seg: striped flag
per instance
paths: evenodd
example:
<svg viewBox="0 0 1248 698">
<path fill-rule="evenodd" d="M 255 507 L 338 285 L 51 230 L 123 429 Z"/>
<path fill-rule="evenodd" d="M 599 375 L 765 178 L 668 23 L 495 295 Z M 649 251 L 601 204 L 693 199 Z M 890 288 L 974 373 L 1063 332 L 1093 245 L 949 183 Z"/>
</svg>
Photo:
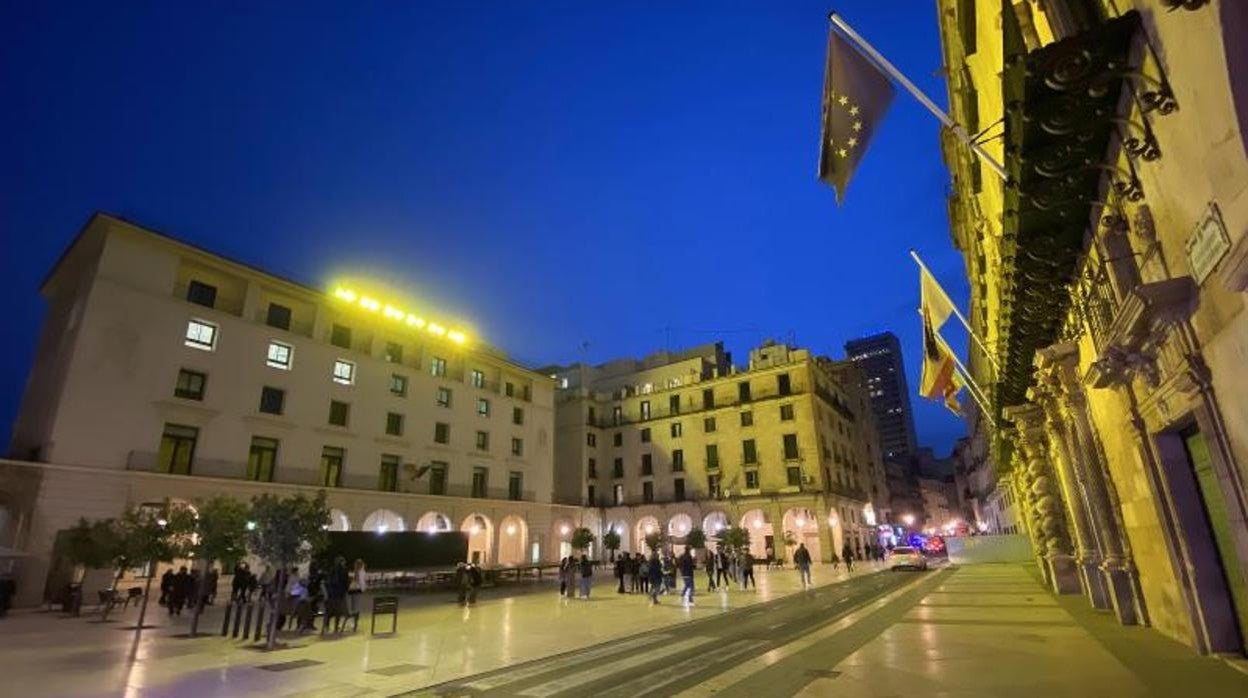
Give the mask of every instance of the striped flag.
<svg viewBox="0 0 1248 698">
<path fill-rule="evenodd" d="M 965 385 L 958 371 L 951 351 L 940 335 L 939 330 L 953 313 L 952 303 L 926 268 L 921 268 L 921 312 L 924 336 L 923 363 L 919 392 L 928 399 L 943 401 L 946 407 L 955 414 L 961 414 L 960 404 L 957 400 L 957 394 Z"/>
</svg>

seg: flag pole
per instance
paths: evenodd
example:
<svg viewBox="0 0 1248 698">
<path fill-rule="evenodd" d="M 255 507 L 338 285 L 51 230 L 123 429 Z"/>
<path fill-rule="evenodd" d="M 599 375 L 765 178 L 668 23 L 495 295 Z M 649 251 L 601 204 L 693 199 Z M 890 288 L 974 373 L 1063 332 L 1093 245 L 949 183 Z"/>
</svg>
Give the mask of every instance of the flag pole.
<svg viewBox="0 0 1248 698">
<path fill-rule="evenodd" d="M 973 340 L 979 347 L 996 372 L 1000 373 L 1000 368 L 985 344 L 975 332 L 967 320 L 930 270 L 921 259 L 914 249 L 910 249 L 909 254 L 918 265 L 922 272 L 926 273 L 933 281 L 936 287 L 944 297 L 955 315 L 964 326 Z"/>
<path fill-rule="evenodd" d="M 1009 177 L 1004 167 L 967 133 L 965 129 L 942 110 L 890 62 L 844 21 L 834 10 L 827 17 L 833 25 L 875 63 L 882 70 L 902 86 L 948 128 L 965 144 L 991 169 L 1000 176 L 1003 182 L 1008 182 Z"/>
<path fill-rule="evenodd" d="M 968 390 L 994 429 L 996 425 L 995 419 L 987 404 L 987 398 L 966 368 L 938 331 L 933 330 L 933 334 L 942 345 L 963 377 L 966 382 Z"/>
</svg>

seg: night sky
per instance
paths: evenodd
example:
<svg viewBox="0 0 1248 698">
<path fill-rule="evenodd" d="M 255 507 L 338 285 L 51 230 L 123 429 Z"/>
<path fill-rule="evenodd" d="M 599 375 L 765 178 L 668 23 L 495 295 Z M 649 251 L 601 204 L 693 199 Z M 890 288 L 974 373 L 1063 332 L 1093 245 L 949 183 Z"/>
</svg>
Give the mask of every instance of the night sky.
<svg viewBox="0 0 1248 698">
<path fill-rule="evenodd" d="M 723 338 L 742 364 L 750 347 L 769 336 L 840 357 L 845 339 L 891 328 L 903 341 L 912 391 L 919 372 L 918 280 L 906 249 L 916 247 L 961 303 L 967 293 L 960 259 L 948 235 L 938 121 L 900 92 L 840 206 L 816 177 L 827 2 L 368 2 L 58 3 L 0 0 L 0 210 L 3 340 L 0 344 L 0 443 L 5 445 L 33 357 L 44 306 L 37 285 L 93 210 L 107 210 L 230 257 L 321 288 L 345 273 L 376 279 L 466 322 L 524 364 L 595 362 Z M 840 1 L 837 10 L 939 103 L 946 102 L 934 2 Z M 945 454 L 964 426 L 939 406 L 914 396 L 920 441 Z"/>
</svg>

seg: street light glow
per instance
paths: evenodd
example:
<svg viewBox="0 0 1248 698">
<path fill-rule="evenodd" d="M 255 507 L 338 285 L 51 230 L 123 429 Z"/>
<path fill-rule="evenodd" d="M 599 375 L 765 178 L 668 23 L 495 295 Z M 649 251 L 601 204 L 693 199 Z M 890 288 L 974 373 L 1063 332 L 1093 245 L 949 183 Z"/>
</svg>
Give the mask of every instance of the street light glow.
<svg viewBox="0 0 1248 698">
<path fill-rule="evenodd" d="M 465 344 L 469 338 L 463 330 L 450 328 L 435 322 L 428 322 L 423 318 L 405 310 L 394 304 L 382 301 L 376 298 L 358 293 L 353 289 L 343 286 L 337 286 L 332 293 L 332 297 L 374 313 L 380 312 L 385 318 L 405 324 L 409 327 L 419 330 L 424 330 L 436 336 L 443 337 L 457 344 Z"/>
</svg>

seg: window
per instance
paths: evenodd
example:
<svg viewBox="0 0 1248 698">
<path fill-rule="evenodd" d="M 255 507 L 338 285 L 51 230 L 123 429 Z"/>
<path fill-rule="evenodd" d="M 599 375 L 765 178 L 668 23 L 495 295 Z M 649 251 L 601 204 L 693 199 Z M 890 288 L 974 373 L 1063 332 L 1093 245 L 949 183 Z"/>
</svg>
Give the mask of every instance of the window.
<svg viewBox="0 0 1248 698">
<path fill-rule="evenodd" d="M 801 467 L 788 467 L 786 470 L 788 487 L 799 487 L 801 484 Z"/>
<path fill-rule="evenodd" d="M 651 454 L 647 453 L 642 455 L 641 464 L 641 471 L 643 476 L 653 474 L 653 460 Z"/>
<path fill-rule="evenodd" d="M 403 357 L 403 344 L 395 342 L 386 342 L 384 353 L 384 358 L 387 362 L 397 364 L 402 363 Z"/>
<path fill-rule="evenodd" d="M 395 436 L 402 436 L 403 430 L 404 418 L 402 414 L 391 412 L 387 412 L 385 434 Z"/>
<path fill-rule="evenodd" d="M 331 400 L 328 422 L 331 425 L 347 427 L 349 414 L 349 404 L 344 402 Z"/>
<path fill-rule="evenodd" d="M 175 386 L 174 396 L 194 400 L 203 400 L 206 378 L 203 373 L 180 369 Z"/>
<path fill-rule="evenodd" d="M 759 489 L 759 474 L 757 470 L 747 470 L 745 473 L 745 489 L 755 490 Z"/>
<path fill-rule="evenodd" d="M 596 501 L 596 490 L 595 486 L 591 484 L 587 488 L 587 493 L 586 504 L 590 506 L 595 505 Z"/>
<path fill-rule="evenodd" d="M 523 497 L 523 473 L 516 471 L 509 472 L 508 499 L 515 501 L 520 501 Z"/>
<path fill-rule="evenodd" d="M 217 327 L 210 323 L 200 320 L 191 319 L 188 323 L 185 339 L 186 346 L 208 351 L 214 350 L 217 336 Z"/>
<path fill-rule="evenodd" d="M 683 449 L 675 449 L 672 453 L 672 467 L 673 471 L 679 472 L 684 470 L 684 466 Z"/>
<path fill-rule="evenodd" d="M 333 324 L 331 330 L 331 335 L 330 342 L 332 345 L 347 349 L 351 349 L 352 330 L 348 327 L 337 324 Z"/>
<path fill-rule="evenodd" d="M 622 478 L 624 475 L 624 470 L 623 459 L 618 457 L 613 460 L 613 478 Z"/>
<path fill-rule="evenodd" d="M 740 419 L 742 427 L 748 427 L 753 425 L 752 411 L 745 411 L 740 413 Z"/>
<path fill-rule="evenodd" d="M 217 287 L 198 281 L 192 280 L 189 285 L 186 298 L 190 302 L 211 308 L 215 307 L 215 301 L 217 293 Z"/>
<path fill-rule="evenodd" d="M 355 363 L 339 359 L 335 361 L 333 369 L 333 381 L 340 384 L 347 385 L 353 384 L 355 379 Z"/>
<path fill-rule="evenodd" d="M 720 475 L 716 474 L 712 474 L 707 477 L 708 492 L 711 497 L 718 498 L 721 496 L 720 481 Z"/>
<path fill-rule="evenodd" d="M 272 482 L 274 473 L 277 451 L 279 442 L 275 439 L 260 437 L 252 437 L 250 447 L 247 465 L 246 478 L 251 481 L 266 482 Z"/>
<path fill-rule="evenodd" d="M 267 366 L 283 370 L 290 370 L 292 366 L 293 350 L 292 346 L 281 342 L 271 341 L 268 346 L 266 361 Z"/>
<path fill-rule="evenodd" d="M 649 481 L 642 482 L 643 487 L 642 498 L 644 503 L 652 503 L 654 499 L 653 482 Z"/>
<path fill-rule="evenodd" d="M 444 462 L 432 462 L 429 473 L 429 494 L 440 495 L 445 495 L 447 487 L 447 471 L 448 465 Z"/>
<path fill-rule="evenodd" d="M 622 432 L 615 432 L 613 435 L 613 446 L 618 447 L 622 446 L 623 436 Z"/>
<path fill-rule="evenodd" d="M 646 400 L 640 403 L 640 415 L 641 420 L 648 420 L 651 416 L 650 401 Z"/>
<path fill-rule="evenodd" d="M 471 496 L 475 498 L 483 498 L 487 496 L 488 486 L 488 468 L 481 466 L 473 467 Z"/>
<path fill-rule="evenodd" d="M 780 405 L 780 419 L 783 421 L 792 421 L 794 418 L 794 408 L 792 404 Z"/>
<path fill-rule="evenodd" d="M 587 425 L 595 425 L 596 421 L 596 412 L 594 406 L 589 406 L 587 409 Z"/>
<path fill-rule="evenodd" d="M 596 465 L 596 459 L 590 457 L 588 460 L 587 476 L 590 478 L 597 478 Z"/>
<path fill-rule="evenodd" d="M 683 434 L 683 424 L 679 422 L 675 422 L 670 425 L 670 431 L 671 437 L 676 438 L 680 438 Z"/>
<path fill-rule="evenodd" d="M 392 374 L 390 379 L 389 390 L 391 394 L 398 397 L 402 397 L 406 396 L 408 387 L 408 377 L 397 374 Z"/>
<path fill-rule="evenodd" d="M 489 451 L 489 433 L 485 431 L 476 431 L 475 443 L 477 450 L 484 451 Z"/>
<path fill-rule="evenodd" d="M 586 437 L 587 446 L 592 447 L 596 447 L 596 435 L 593 433 L 587 433 Z"/>
<path fill-rule="evenodd" d="M 266 324 L 272 327 L 284 330 L 289 330 L 291 321 L 292 313 L 290 308 L 276 303 L 270 303 L 268 307 L 266 318 Z"/>
<path fill-rule="evenodd" d="M 620 506 L 624 504 L 624 498 L 623 485 L 619 484 L 613 485 L 613 505 Z"/>
<path fill-rule="evenodd" d="M 517 407 L 513 407 L 513 425 L 523 425 L 524 421 L 524 413 L 523 408 Z M 592 412 L 591 414 L 591 420 L 592 418 Z"/>
<path fill-rule="evenodd" d="M 474 369 L 470 374 L 470 381 L 472 386 L 478 388 L 483 388 L 485 383 L 484 374 L 482 371 Z"/>
<path fill-rule="evenodd" d="M 791 382 L 789 374 L 785 373 L 777 375 L 777 381 L 778 393 L 783 396 L 792 394 Z"/>
<path fill-rule="evenodd" d="M 438 422 L 435 426 L 434 442 L 441 444 L 449 444 L 449 432 L 450 424 Z"/>
<path fill-rule="evenodd" d="M 787 460 L 793 460 L 799 458 L 799 451 L 797 438 L 797 434 L 785 434 L 783 437 L 783 442 L 784 458 Z"/>
<path fill-rule="evenodd" d="M 441 407 L 450 408 L 452 393 L 450 389 L 443 387 L 438 387 L 436 393 L 436 404 Z"/>
<path fill-rule="evenodd" d="M 651 442 L 651 428 L 643 428 L 640 433 L 640 439 L 642 443 L 647 443 Z"/>
<path fill-rule="evenodd" d="M 198 436 L 198 429 L 194 427 L 167 423 L 164 427 L 160 448 L 158 466 L 158 472 L 187 475 L 191 474 L 193 458 Z"/>
<path fill-rule="evenodd" d="M 670 414 L 675 415 L 680 413 L 680 400 L 679 395 L 673 395 L 669 397 L 669 410 Z"/>
<path fill-rule="evenodd" d="M 750 383 L 747 381 L 738 384 L 738 394 L 739 402 L 749 402 L 751 399 L 751 394 Z"/>
<path fill-rule="evenodd" d="M 514 397 L 514 384 L 511 382 L 505 382 L 505 395 L 508 397 Z"/>
<path fill-rule="evenodd" d="M 757 463 L 756 443 L 754 439 L 747 439 L 742 442 L 743 450 L 743 464 L 753 464 Z"/>
<path fill-rule="evenodd" d="M 716 431 L 716 418 L 712 417 L 704 418 L 704 432 L 708 433 L 712 433 Z"/>
<path fill-rule="evenodd" d="M 401 458 L 397 455 L 387 454 L 382 454 L 380 464 L 380 468 L 378 486 L 378 490 L 389 492 L 396 492 L 398 489 L 398 472 Z"/>
<path fill-rule="evenodd" d="M 283 414 L 284 408 L 284 390 L 273 387 L 265 386 L 262 389 L 259 411 L 263 413 L 278 415 Z"/>
<path fill-rule="evenodd" d="M 490 409 L 489 400 L 482 398 L 477 398 L 477 414 L 482 417 L 488 417 L 490 413 Z"/>
<path fill-rule="evenodd" d="M 622 420 L 622 406 L 614 406 L 612 412 L 613 425 L 617 426 L 621 424 Z"/>
<path fill-rule="evenodd" d="M 320 476 L 320 485 L 324 487 L 340 487 L 345 450 L 341 448 L 326 446 L 322 450 Z"/>
<path fill-rule="evenodd" d="M 445 376 L 447 371 L 446 366 L 446 359 L 438 357 L 433 357 L 430 366 L 431 374 L 434 376 Z"/>
<path fill-rule="evenodd" d="M 702 401 L 704 409 L 712 409 L 715 403 L 714 396 L 714 390 L 710 388 L 707 388 L 702 390 Z"/>
<path fill-rule="evenodd" d="M 523 456 L 523 439 L 514 436 L 511 440 L 511 452 L 513 456 Z"/>
<path fill-rule="evenodd" d="M 683 478 L 676 478 L 674 481 L 674 499 L 677 501 L 684 501 L 686 497 L 685 492 L 685 482 Z"/>
<path fill-rule="evenodd" d="M 719 467 L 718 448 L 716 444 L 706 444 L 706 466 L 708 470 L 716 469 Z"/>
</svg>

